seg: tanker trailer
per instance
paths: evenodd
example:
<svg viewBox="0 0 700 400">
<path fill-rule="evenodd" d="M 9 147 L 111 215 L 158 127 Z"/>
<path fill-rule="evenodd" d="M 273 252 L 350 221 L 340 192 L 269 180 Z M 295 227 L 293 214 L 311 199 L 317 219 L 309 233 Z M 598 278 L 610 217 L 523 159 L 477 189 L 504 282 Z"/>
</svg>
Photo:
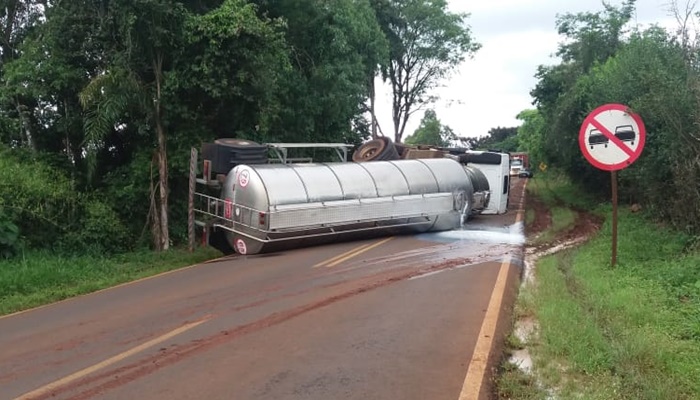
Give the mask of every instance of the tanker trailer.
<svg viewBox="0 0 700 400">
<path fill-rule="evenodd" d="M 362 163 L 269 164 L 235 166 L 226 176 L 219 198 L 196 193 L 198 198 L 196 211 L 213 217 L 211 227 L 216 230 L 223 230 L 228 245 L 240 254 L 255 254 L 378 235 L 391 235 L 417 233 L 458 228 L 470 213 L 474 204 L 474 189 L 467 170 L 457 161 L 443 158 L 368 162 Z"/>
</svg>

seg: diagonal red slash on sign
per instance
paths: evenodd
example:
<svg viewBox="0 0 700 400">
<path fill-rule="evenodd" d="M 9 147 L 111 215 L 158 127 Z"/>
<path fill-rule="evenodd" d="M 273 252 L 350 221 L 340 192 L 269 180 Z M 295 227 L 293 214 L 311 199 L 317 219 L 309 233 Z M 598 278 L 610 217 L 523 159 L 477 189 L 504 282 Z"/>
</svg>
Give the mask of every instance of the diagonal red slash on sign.
<svg viewBox="0 0 700 400">
<path fill-rule="evenodd" d="M 628 146 L 624 142 L 619 139 L 609 130 L 603 125 L 594 118 L 593 117 L 590 121 L 591 124 L 602 133 L 611 141 L 622 150 L 629 156 L 631 157 L 635 155 L 635 152 Z"/>
</svg>

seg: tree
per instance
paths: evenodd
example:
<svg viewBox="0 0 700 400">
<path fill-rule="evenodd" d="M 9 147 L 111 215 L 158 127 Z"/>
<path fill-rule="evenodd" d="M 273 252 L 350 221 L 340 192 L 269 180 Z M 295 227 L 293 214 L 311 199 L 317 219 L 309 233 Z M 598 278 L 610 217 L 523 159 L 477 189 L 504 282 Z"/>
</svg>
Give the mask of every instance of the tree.
<svg viewBox="0 0 700 400">
<path fill-rule="evenodd" d="M 93 79 L 80 94 L 81 103 L 87 111 L 85 126 L 88 141 L 87 150 L 93 152 L 104 147 L 104 138 L 114 130 L 116 126 L 127 123 L 123 118 L 130 111 L 147 121 L 147 126 L 155 131 L 155 152 L 154 157 L 158 172 L 158 203 L 153 202 L 152 227 L 155 249 L 168 250 L 170 243 L 168 209 L 168 169 L 166 128 L 163 114 L 164 86 L 168 74 L 172 68 L 176 53 L 180 50 L 183 37 L 182 29 L 187 14 L 180 3 L 169 0 L 137 0 L 128 5 L 111 5 L 107 11 L 116 41 L 110 50 L 108 64 L 104 65 L 104 71 Z"/>
<path fill-rule="evenodd" d="M 7 64 L 14 60 L 21 54 L 20 49 L 24 40 L 28 35 L 32 28 L 39 24 L 46 6 L 45 1 L 17 0 L 0 0 L 0 84 L 6 85 L 5 71 Z M 0 96 L 0 101 L 3 105 L 0 111 L 0 138 L 6 137 L 6 141 L 11 142 L 15 145 L 21 145 L 35 148 L 36 133 L 34 129 L 37 125 L 32 112 L 37 103 L 32 97 L 23 97 L 16 93 L 8 93 L 5 89 Z"/>
<path fill-rule="evenodd" d="M 626 32 L 624 28 L 631 19 L 634 13 L 636 0 L 625 0 L 618 8 L 603 1 L 604 10 L 600 12 L 584 12 L 575 14 L 567 13 L 558 18 L 556 23 L 559 34 L 569 39 L 560 45 L 557 53 L 562 59 L 564 64 L 569 63 L 576 63 L 584 74 L 598 62 L 603 62 L 613 55 L 623 44 L 622 38 Z"/>
<path fill-rule="evenodd" d="M 700 101 L 700 75 L 697 65 L 698 46 L 688 33 L 692 12 L 688 9 L 681 12 L 675 9 L 679 29 L 673 34 L 657 26 L 641 31 L 637 28 L 626 28 L 634 10 L 634 1 L 626 1 L 619 8 L 604 4 L 604 10 L 595 13 L 567 14 L 557 21 L 559 32 L 566 39 L 558 50 L 563 62 L 557 65 L 540 68 L 537 76 L 539 81 L 532 93 L 538 111 L 529 110 L 518 115 L 524 122 L 518 134 L 520 143 L 537 157 L 541 157 L 569 175 L 572 181 L 582 185 L 591 193 L 609 197 L 610 174 L 592 167 L 584 158 L 578 145 L 578 133 L 583 120 L 595 107 L 612 102 L 625 104 L 642 117 L 648 133 L 643 155 L 631 166 L 619 172 L 620 200 L 641 203 L 649 213 L 678 228 L 693 233 L 700 231 L 700 192 L 697 183 L 700 178 L 700 138 L 698 105 Z"/>
<path fill-rule="evenodd" d="M 389 63 L 382 71 L 382 78 L 391 83 L 392 93 L 392 116 L 395 142 L 401 142 L 407 122 L 413 114 L 435 100 L 430 93 L 444 78 L 448 77 L 455 67 L 479 49 L 480 45 L 474 41 L 470 29 L 465 22 L 469 15 L 448 12 L 446 0 L 376 0 L 374 4 L 382 28 L 389 41 Z"/>
<path fill-rule="evenodd" d="M 516 117 L 518 120 L 522 121 L 522 125 L 518 129 L 517 133 L 518 147 L 529 154 L 530 163 L 534 165 L 536 163 L 546 161 L 546 157 L 543 151 L 543 142 L 544 138 L 543 133 L 545 126 L 545 122 L 542 116 L 537 109 L 528 109 L 520 112 Z"/>
<path fill-rule="evenodd" d="M 414 133 L 406 138 L 405 143 L 413 145 L 429 145 L 441 147 L 449 147 L 452 141 L 457 140 L 457 136 L 449 126 L 442 125 L 433 109 L 426 110 L 419 126 Z"/>
<path fill-rule="evenodd" d="M 285 21 L 285 38 L 288 44 L 290 68 L 279 79 L 280 89 L 277 94 L 278 107 L 267 125 L 271 140 L 286 141 L 327 141 L 356 143 L 363 140 L 353 128 L 353 120 L 368 111 L 365 103 L 370 96 L 371 88 L 368 76 L 377 70 L 377 65 L 388 57 L 388 45 L 378 24 L 374 11 L 367 0 L 258 0 L 260 7 L 260 15 Z"/>
<path fill-rule="evenodd" d="M 572 176 L 576 180 L 589 182 L 592 188 L 598 189 L 607 185 L 599 183 L 607 176 L 599 172 L 588 168 L 586 162 L 577 146 L 572 146 L 577 140 L 577 136 L 580 126 L 587 114 L 598 105 L 591 95 L 590 87 L 591 81 L 583 79 L 609 60 L 613 59 L 625 45 L 626 28 L 634 12 L 635 0 L 626 0 L 618 7 L 604 3 L 603 11 L 572 14 L 568 13 L 558 17 L 556 23 L 559 34 L 565 38 L 560 45 L 557 53 L 562 59 L 562 64 L 551 66 L 540 66 L 536 75 L 538 82 L 531 92 L 535 104 L 545 122 L 541 144 L 541 150 L 550 163 L 557 165 Z"/>
<path fill-rule="evenodd" d="M 494 128 L 491 128 L 485 136 L 470 140 L 470 149 L 486 150 L 491 149 L 509 152 L 517 151 L 518 149 L 517 135 L 518 129 L 517 127 L 498 127 Z"/>
<path fill-rule="evenodd" d="M 150 225 L 152 247 L 162 251 L 184 239 L 189 148 L 222 137 L 238 137 L 262 142 L 295 141 L 358 143 L 379 132 L 371 119 L 374 78 L 388 80 L 392 70 L 403 89 L 399 114 L 405 119 L 430 101 L 430 91 L 467 55 L 478 49 L 464 23 L 465 16 L 446 12 L 446 1 L 350 0 L 166 0 L 94 1 L 0 0 L 0 142 L 14 158 L 32 160 L 25 165 L 42 165 L 71 183 L 63 215 L 69 220 L 58 233 L 38 226 L 32 229 L 31 246 L 41 246 L 40 232 L 57 236 L 50 241 L 75 250 L 110 236 L 129 238 L 126 247 L 144 243 Z M 12 222 L 26 232 L 26 218 L 11 212 Z M 439 129 L 443 138 L 455 136 L 447 126 Z M 102 239 L 89 235 L 102 232 Z"/>
</svg>

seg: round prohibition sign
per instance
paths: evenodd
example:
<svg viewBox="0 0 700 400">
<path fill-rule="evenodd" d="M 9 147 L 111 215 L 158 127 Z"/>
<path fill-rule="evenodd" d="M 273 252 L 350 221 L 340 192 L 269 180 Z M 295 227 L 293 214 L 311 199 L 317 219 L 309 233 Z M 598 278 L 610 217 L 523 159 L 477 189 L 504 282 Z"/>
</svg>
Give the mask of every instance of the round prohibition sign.
<svg viewBox="0 0 700 400">
<path fill-rule="evenodd" d="M 597 108 L 588 115 L 581 126 L 579 136 L 579 145 L 584 156 L 594 167 L 608 171 L 616 171 L 627 167 L 639 158 L 644 147 L 646 135 L 645 127 L 640 116 L 630 111 L 627 106 L 620 104 L 607 104 Z"/>
</svg>

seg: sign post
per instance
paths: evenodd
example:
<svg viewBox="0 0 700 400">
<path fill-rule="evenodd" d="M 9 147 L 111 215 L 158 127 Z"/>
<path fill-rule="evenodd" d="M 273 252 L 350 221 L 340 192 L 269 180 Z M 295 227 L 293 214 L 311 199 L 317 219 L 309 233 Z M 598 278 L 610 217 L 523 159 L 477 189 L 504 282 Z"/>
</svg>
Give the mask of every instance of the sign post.
<svg viewBox="0 0 700 400">
<path fill-rule="evenodd" d="M 617 255 L 618 195 L 617 171 L 626 168 L 639 158 L 644 147 L 646 136 L 646 131 L 641 117 L 630 110 L 627 106 L 620 104 L 606 104 L 595 109 L 587 116 L 582 125 L 579 134 L 579 144 L 584 157 L 596 168 L 611 172 L 613 209 L 612 214 L 612 254 L 611 261 L 613 268 L 617 263 Z"/>
</svg>

